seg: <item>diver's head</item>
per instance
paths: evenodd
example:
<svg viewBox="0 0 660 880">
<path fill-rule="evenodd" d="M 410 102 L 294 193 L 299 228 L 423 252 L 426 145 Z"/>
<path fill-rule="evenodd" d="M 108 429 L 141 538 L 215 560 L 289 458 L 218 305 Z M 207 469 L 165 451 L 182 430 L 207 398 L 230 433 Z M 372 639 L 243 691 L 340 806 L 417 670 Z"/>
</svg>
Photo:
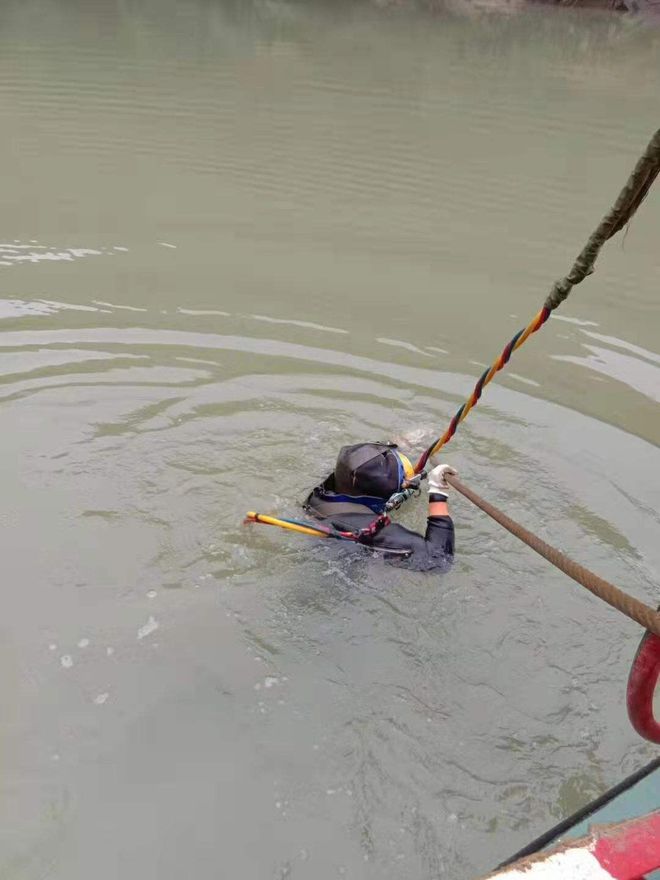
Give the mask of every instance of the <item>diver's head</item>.
<svg viewBox="0 0 660 880">
<path fill-rule="evenodd" d="M 414 469 L 407 457 L 392 444 L 374 443 L 366 443 L 344 447 L 340 450 L 334 472 L 334 488 L 337 493 L 355 496 L 367 496 L 380 498 L 386 500 L 401 489 L 405 481 L 414 478 Z"/>
</svg>

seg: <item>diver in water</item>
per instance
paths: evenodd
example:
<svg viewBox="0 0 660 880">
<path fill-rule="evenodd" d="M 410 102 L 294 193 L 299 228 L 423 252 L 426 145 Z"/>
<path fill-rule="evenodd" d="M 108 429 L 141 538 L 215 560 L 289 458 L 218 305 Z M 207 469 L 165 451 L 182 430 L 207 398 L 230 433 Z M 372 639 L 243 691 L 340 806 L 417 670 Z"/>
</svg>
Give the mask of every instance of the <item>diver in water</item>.
<svg viewBox="0 0 660 880">
<path fill-rule="evenodd" d="M 387 559 L 402 559 L 408 567 L 419 569 L 446 568 L 454 555 L 454 528 L 447 504 L 449 486 L 445 475 L 458 473 L 450 466 L 444 463 L 437 466 L 428 474 L 428 515 L 426 531 L 424 536 L 385 518 L 388 502 L 409 486 L 414 485 L 415 477 L 413 466 L 395 444 L 375 443 L 364 443 L 342 448 L 339 453 L 334 472 L 310 493 L 304 503 L 304 509 L 318 520 L 340 531 L 360 533 L 359 542 L 384 553 Z"/>
</svg>

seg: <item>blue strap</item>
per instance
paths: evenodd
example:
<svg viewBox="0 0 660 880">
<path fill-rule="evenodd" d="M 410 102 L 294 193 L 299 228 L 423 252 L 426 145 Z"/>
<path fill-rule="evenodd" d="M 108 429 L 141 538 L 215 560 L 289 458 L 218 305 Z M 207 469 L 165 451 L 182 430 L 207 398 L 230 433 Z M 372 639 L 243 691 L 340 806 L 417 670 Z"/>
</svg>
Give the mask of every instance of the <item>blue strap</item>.
<svg viewBox="0 0 660 880">
<path fill-rule="evenodd" d="M 369 496 L 354 496 L 332 493 L 327 493 L 318 488 L 316 493 L 323 501 L 331 503 L 351 503 L 366 506 L 375 513 L 381 513 L 385 511 L 386 501 L 380 498 Z"/>
</svg>

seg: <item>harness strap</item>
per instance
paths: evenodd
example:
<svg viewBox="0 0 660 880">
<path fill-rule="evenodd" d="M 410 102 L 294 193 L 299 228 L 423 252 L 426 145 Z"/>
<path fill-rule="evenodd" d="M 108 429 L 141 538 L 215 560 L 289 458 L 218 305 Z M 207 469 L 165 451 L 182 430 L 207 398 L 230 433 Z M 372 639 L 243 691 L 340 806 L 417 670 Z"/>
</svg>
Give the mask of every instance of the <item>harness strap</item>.
<svg viewBox="0 0 660 880">
<path fill-rule="evenodd" d="M 391 523 L 390 517 L 386 514 L 381 514 L 366 527 L 354 533 L 355 537 L 355 540 L 361 543 L 366 543 L 375 537 L 383 528 Z"/>
</svg>

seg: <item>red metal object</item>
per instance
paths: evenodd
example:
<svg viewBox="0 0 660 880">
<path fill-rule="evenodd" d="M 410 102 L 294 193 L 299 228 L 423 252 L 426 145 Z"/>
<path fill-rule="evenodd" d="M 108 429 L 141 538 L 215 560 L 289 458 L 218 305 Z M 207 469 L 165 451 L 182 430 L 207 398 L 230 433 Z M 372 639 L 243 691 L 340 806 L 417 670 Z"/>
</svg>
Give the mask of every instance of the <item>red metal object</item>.
<svg viewBox="0 0 660 880">
<path fill-rule="evenodd" d="M 567 842 L 552 850 L 523 859 L 488 877 L 486 880 L 642 880 L 647 873 L 660 868 L 660 810 L 649 815 L 614 825 L 595 826 L 589 835 L 578 840 Z"/>
<path fill-rule="evenodd" d="M 660 722 L 655 718 L 653 708 L 653 698 L 660 674 L 660 636 L 647 632 L 642 639 L 634 659 L 628 679 L 626 700 L 629 718 L 634 728 L 642 737 L 655 743 L 660 743 Z"/>
<path fill-rule="evenodd" d="M 660 867 L 660 812 L 655 812 L 645 817 L 625 823 L 598 839 L 591 851 L 602 867 L 616 880 L 635 880 Z"/>
</svg>

